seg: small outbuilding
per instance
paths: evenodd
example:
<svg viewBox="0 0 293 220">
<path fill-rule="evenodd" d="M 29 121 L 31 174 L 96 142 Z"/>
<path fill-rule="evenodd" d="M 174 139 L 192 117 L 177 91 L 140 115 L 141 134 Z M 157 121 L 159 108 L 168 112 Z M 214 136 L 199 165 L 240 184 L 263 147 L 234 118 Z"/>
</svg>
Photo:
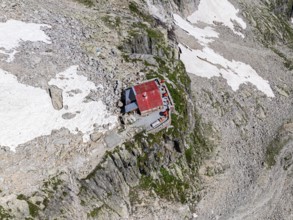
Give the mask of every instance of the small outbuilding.
<svg viewBox="0 0 293 220">
<path fill-rule="evenodd" d="M 159 83 L 157 79 L 153 80 L 151 80 L 138 85 L 134 86 L 130 88 L 125 91 L 125 113 L 131 112 L 132 111 L 139 110 L 139 111 L 141 115 L 145 115 L 149 113 L 150 112 L 163 108 L 163 102 L 162 97 L 159 86 Z"/>
</svg>

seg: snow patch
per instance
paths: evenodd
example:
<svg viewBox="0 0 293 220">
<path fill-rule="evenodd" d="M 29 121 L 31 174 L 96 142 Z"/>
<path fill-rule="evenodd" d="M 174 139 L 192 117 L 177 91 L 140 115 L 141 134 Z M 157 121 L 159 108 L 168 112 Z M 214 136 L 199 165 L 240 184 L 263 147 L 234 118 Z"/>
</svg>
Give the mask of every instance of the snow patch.
<svg viewBox="0 0 293 220">
<path fill-rule="evenodd" d="M 49 28 L 51 28 L 51 26 L 44 24 L 25 23 L 25 22 L 14 20 L 9 20 L 5 23 L 0 23 L 0 53 L 4 54 L 9 56 L 6 62 L 11 62 L 14 60 L 14 56 L 17 52 L 16 48 L 20 46 L 21 42 L 26 41 L 36 42 L 39 41 L 49 44 L 51 43 L 50 38 L 46 35 L 44 31 L 41 30 L 42 27 Z"/>
<path fill-rule="evenodd" d="M 56 85 L 63 90 L 63 104 L 69 108 L 64 108 L 59 111 L 55 110 L 52 105 L 51 99 L 46 91 L 42 89 L 22 84 L 18 82 L 16 77 L 1 69 L 0 70 L 0 146 L 7 146 L 14 152 L 17 146 L 44 135 L 50 135 L 53 130 L 57 130 L 63 128 L 67 128 L 72 134 L 82 133 L 84 141 L 89 140 L 89 136 L 96 128 L 102 132 L 106 132 L 102 125 L 109 125 L 108 130 L 114 128 L 117 122 L 117 117 L 112 115 L 107 111 L 105 106 L 102 101 L 94 101 L 86 102 L 85 97 L 92 91 L 97 90 L 93 82 L 88 81 L 86 77 L 77 74 L 77 66 L 72 66 L 65 71 L 56 75 L 57 76 L 48 83 L 51 85 Z M 72 119 L 65 119 L 61 116 L 67 113 L 74 115 Z"/>
<path fill-rule="evenodd" d="M 201 0 L 197 11 L 195 12 L 187 18 L 191 23 L 195 23 L 202 22 L 210 25 L 214 25 L 214 21 L 223 23 L 223 24 L 231 29 L 234 33 L 239 35 L 244 38 L 244 36 L 241 32 L 236 31 L 234 26 L 233 21 L 237 22 L 241 27 L 242 29 L 246 29 L 246 23 L 243 21 L 244 20 L 236 15 L 239 13 L 239 9 L 237 9 L 227 0 Z"/>
<path fill-rule="evenodd" d="M 181 59 L 185 65 L 187 72 L 194 74 L 198 76 L 210 78 L 215 76 L 216 77 L 222 77 L 227 80 L 228 85 L 232 88 L 233 91 L 237 91 L 240 85 L 250 83 L 256 86 L 256 88 L 265 94 L 269 97 L 274 97 L 274 94 L 270 86 L 268 81 L 260 77 L 257 73 L 251 66 L 241 62 L 233 60 L 231 62 L 211 49 L 207 47 L 203 48 L 203 50 L 193 50 L 187 48 L 181 44 L 178 44 L 182 52 Z"/>
<path fill-rule="evenodd" d="M 269 97 L 274 97 L 274 94 L 272 90 L 268 81 L 260 77 L 257 73 L 250 65 L 234 60 L 230 61 L 225 58 L 213 50 L 209 48 L 209 44 L 213 42 L 219 35 L 212 27 L 207 27 L 203 29 L 196 27 L 176 14 L 173 15 L 176 24 L 185 31 L 196 39 L 204 48 L 201 50 L 192 50 L 181 44 L 179 46 L 182 52 L 180 58 L 185 65 L 187 72 L 197 75 L 197 76 L 209 78 L 214 77 L 222 77 L 226 79 L 228 84 L 234 91 L 238 90 L 240 85 L 250 83 L 256 86 L 257 89 L 261 91 Z"/>
<path fill-rule="evenodd" d="M 177 14 L 173 14 L 173 17 L 176 25 L 177 25 L 188 33 L 196 39 L 197 39 L 200 44 L 204 46 L 214 41 L 213 37 L 214 38 L 218 38 L 219 34 L 211 27 L 206 27 L 203 29 L 199 28 L 194 26 Z"/>
</svg>

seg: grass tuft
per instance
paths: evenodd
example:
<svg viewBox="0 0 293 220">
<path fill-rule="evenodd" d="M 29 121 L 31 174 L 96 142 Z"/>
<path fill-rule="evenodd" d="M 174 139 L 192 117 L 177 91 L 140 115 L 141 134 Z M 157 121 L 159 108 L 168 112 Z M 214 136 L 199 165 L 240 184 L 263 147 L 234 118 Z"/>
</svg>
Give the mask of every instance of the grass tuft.
<svg viewBox="0 0 293 220">
<path fill-rule="evenodd" d="M 74 0 L 77 2 L 85 5 L 86 6 L 90 7 L 94 6 L 94 4 L 92 0 Z"/>
</svg>

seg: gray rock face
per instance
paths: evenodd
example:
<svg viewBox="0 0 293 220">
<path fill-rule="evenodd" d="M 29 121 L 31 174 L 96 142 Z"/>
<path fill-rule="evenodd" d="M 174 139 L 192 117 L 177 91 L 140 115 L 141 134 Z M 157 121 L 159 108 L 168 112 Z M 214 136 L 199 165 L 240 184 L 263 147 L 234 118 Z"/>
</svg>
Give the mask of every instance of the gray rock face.
<svg viewBox="0 0 293 220">
<path fill-rule="evenodd" d="M 292 15 L 292 11 L 293 1 L 291 0 L 271 0 L 270 3 L 275 14 L 282 15 L 288 17 L 286 18 L 290 18 Z"/>
<path fill-rule="evenodd" d="M 53 104 L 54 109 L 59 110 L 61 110 L 63 107 L 63 102 L 62 89 L 61 89 L 54 85 L 55 86 L 50 86 L 49 88 L 49 92 L 52 102 L 52 106 Z"/>
<path fill-rule="evenodd" d="M 140 35 L 142 36 L 137 36 L 132 39 L 130 43 L 129 41 L 128 47 L 124 48 L 131 54 L 150 54 L 155 55 L 162 56 L 163 54 L 162 50 L 156 48 L 156 39 L 152 37 L 145 35 Z"/>
<path fill-rule="evenodd" d="M 182 219 L 185 217 L 191 218 L 192 214 L 189 207 L 178 202 L 171 202 L 167 200 L 162 200 L 154 193 L 142 190 L 138 187 L 140 180 L 145 173 L 149 175 L 161 166 L 169 164 L 175 161 L 181 154 L 174 149 L 167 148 L 162 145 L 150 150 L 148 146 L 142 151 L 134 146 L 130 149 L 124 148 L 108 154 L 100 164 L 88 176 L 69 185 L 66 183 L 61 185 L 50 200 L 45 209 L 41 214 L 41 218 L 60 218 L 62 211 L 65 219 L 76 219 L 78 215 L 80 219 L 87 219 L 90 215 L 91 219 L 99 219 L 104 220 L 113 219 L 163 219 Z M 70 192 L 68 197 L 62 199 L 62 204 L 60 204 L 61 199 L 60 196 L 65 192 Z M 142 159 L 146 151 L 149 158 L 143 164 Z M 157 155 L 165 155 L 160 162 Z M 188 177 L 188 171 L 182 176 Z M 176 196 L 175 190 L 174 188 L 174 196 Z M 75 211 L 79 209 L 79 214 Z M 75 187 L 75 196 L 73 193 Z M 179 184 L 178 187 L 183 187 Z"/>
</svg>

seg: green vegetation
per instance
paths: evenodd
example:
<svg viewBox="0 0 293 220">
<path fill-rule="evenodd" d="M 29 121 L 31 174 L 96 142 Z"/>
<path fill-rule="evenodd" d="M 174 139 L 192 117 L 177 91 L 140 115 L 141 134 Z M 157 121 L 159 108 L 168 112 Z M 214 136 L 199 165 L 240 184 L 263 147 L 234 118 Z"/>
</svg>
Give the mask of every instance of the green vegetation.
<svg viewBox="0 0 293 220">
<path fill-rule="evenodd" d="M 163 35 L 160 31 L 156 30 L 157 29 L 146 28 L 146 31 L 149 38 L 156 39 L 162 39 Z"/>
<path fill-rule="evenodd" d="M 95 208 L 94 209 L 90 211 L 91 212 L 87 214 L 88 217 L 92 217 L 93 218 L 97 217 L 100 211 L 102 210 L 103 206 Z"/>
<path fill-rule="evenodd" d="M 215 175 L 215 170 L 211 167 L 207 167 L 206 172 L 206 174 L 204 175 L 211 177 Z"/>
<path fill-rule="evenodd" d="M 89 173 L 85 179 L 89 179 L 93 178 L 96 174 L 98 170 L 104 169 L 105 168 L 101 165 L 111 156 L 111 152 L 107 151 L 106 152 L 103 157 L 101 161 L 95 168 L 92 172 Z M 81 187 L 81 191 L 82 191 L 87 189 L 82 186 Z"/>
<path fill-rule="evenodd" d="M 186 160 L 188 164 L 192 164 L 193 154 L 194 153 L 192 148 L 189 148 L 185 150 L 185 154 Z"/>
<path fill-rule="evenodd" d="M 173 134 L 173 137 L 180 138 L 188 129 L 189 120 L 188 115 L 188 95 L 190 92 L 190 80 L 185 70 L 184 64 L 179 60 L 174 59 L 174 58 L 168 54 L 172 54 L 171 49 L 163 44 L 161 44 L 160 47 L 163 47 L 166 55 L 165 57 L 160 57 L 156 56 L 155 58 L 158 64 L 157 71 L 152 70 L 151 69 L 147 75 L 147 79 L 157 78 L 162 79 L 167 79 L 166 84 L 174 102 L 177 114 L 172 113 L 172 123 L 174 127 L 168 131 L 169 135 Z"/>
<path fill-rule="evenodd" d="M 22 194 L 21 194 L 17 196 L 17 199 L 20 200 L 27 200 L 26 196 Z"/>
<path fill-rule="evenodd" d="M 276 158 L 280 153 L 284 146 L 288 143 L 289 139 L 283 140 L 282 141 L 280 137 L 277 137 L 271 142 L 266 151 L 266 156 L 265 161 L 269 168 L 270 168 L 276 164 Z"/>
<path fill-rule="evenodd" d="M 190 146 L 185 152 L 185 157 L 188 164 L 190 168 L 197 170 L 195 171 L 197 172 L 203 160 L 209 156 L 213 151 L 213 145 L 206 140 L 201 131 L 203 128 L 199 127 L 201 126 L 199 122 L 201 121 L 199 117 L 196 117 L 196 122 L 195 127 L 193 131 L 190 135 L 189 146 Z M 208 130 L 209 125 L 205 125 L 205 129 Z M 205 131 L 206 133 L 209 131 Z"/>
<path fill-rule="evenodd" d="M 38 208 L 42 205 L 43 207 L 42 206 L 43 211 L 49 207 L 51 202 L 57 200 L 61 202 L 62 201 L 69 195 L 69 190 L 64 187 L 64 182 L 61 178 L 62 172 L 57 175 L 49 178 L 43 182 L 43 185 L 41 189 L 43 195 L 42 197 L 43 201 L 38 201 L 37 200 L 35 204 L 32 203 L 30 204 L 29 198 L 26 198 L 22 196 L 24 195 L 19 195 L 21 199 L 26 200 L 28 203 L 30 207 L 31 216 L 36 215 L 37 215 Z M 63 209 L 59 209 L 59 210 L 62 215 L 64 211 Z"/>
<path fill-rule="evenodd" d="M 160 168 L 160 179 L 156 180 L 149 176 L 144 176 L 141 178 L 140 187 L 145 190 L 148 190 L 153 189 L 156 193 L 158 195 L 163 198 L 170 199 L 175 199 L 181 202 L 181 203 L 185 203 L 187 201 L 186 196 L 186 190 L 190 187 L 188 183 L 181 180 L 171 174 L 170 174 L 168 170 L 164 168 Z M 171 198 L 174 197 L 176 198 Z"/>
<path fill-rule="evenodd" d="M 37 217 L 40 209 L 38 206 L 29 201 L 27 201 L 29 207 L 29 211 L 30 215 L 34 218 Z"/>
<path fill-rule="evenodd" d="M 94 4 L 92 0 L 74 0 L 80 3 L 85 5 L 86 6 L 90 7 L 94 6 Z"/>
<path fill-rule="evenodd" d="M 0 219 L 3 220 L 7 220 L 14 219 L 13 216 L 8 212 L 10 211 L 5 210 L 1 205 L 0 207 Z"/>
<path fill-rule="evenodd" d="M 27 202 L 28 204 L 30 216 L 34 218 L 38 217 L 40 209 L 39 206 L 38 206 L 30 201 L 25 195 L 21 194 L 17 196 L 18 201 L 19 200 L 23 200 Z"/>
<path fill-rule="evenodd" d="M 151 22 L 149 23 L 153 22 L 154 19 L 153 18 L 151 15 L 147 14 L 140 10 L 138 5 L 136 4 L 138 3 L 132 2 L 129 3 L 129 8 L 131 12 L 135 15 L 139 17 L 143 20 L 147 22 Z"/>
<path fill-rule="evenodd" d="M 46 189 L 50 189 L 55 191 L 59 188 L 58 187 L 64 182 L 56 176 L 54 177 L 53 177 L 43 183 L 43 187 Z"/>
<path fill-rule="evenodd" d="M 121 18 L 119 17 L 114 17 L 107 15 L 105 16 L 103 16 L 102 19 L 105 24 L 109 27 L 113 29 L 117 28 L 116 29 L 120 27 L 121 23 Z"/>
</svg>

